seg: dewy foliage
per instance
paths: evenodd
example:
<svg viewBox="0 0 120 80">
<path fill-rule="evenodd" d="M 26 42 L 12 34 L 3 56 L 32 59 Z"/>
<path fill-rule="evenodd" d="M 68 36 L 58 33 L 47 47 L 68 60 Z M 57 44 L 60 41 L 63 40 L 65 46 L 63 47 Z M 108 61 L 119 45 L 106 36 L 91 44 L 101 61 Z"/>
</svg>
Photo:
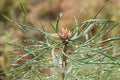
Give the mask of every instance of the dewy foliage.
<svg viewBox="0 0 120 80">
<path fill-rule="evenodd" d="M 24 80 L 28 79 L 33 80 L 116 80 L 120 79 L 120 59 L 115 57 L 113 53 L 112 49 L 114 49 L 116 45 L 113 42 L 117 40 L 120 40 L 120 37 L 110 38 L 104 39 L 104 36 L 108 33 L 119 24 L 115 22 L 110 20 L 102 19 L 96 19 L 97 16 L 103 8 L 95 15 L 94 19 L 90 19 L 85 21 L 81 23 L 80 24 L 76 18 L 75 19 L 75 25 L 70 29 L 71 35 L 64 41 L 68 43 L 65 50 L 65 45 L 63 44 L 64 40 L 60 39 L 59 40 L 60 36 L 58 33 L 62 31 L 59 30 L 59 21 L 62 16 L 63 15 L 59 14 L 56 21 L 56 25 L 51 24 L 51 26 L 55 31 L 55 33 L 49 33 L 45 31 L 33 24 L 31 26 L 24 24 L 16 22 L 14 22 L 18 27 L 18 28 L 26 34 L 29 38 L 29 40 L 24 40 L 8 43 L 16 48 L 15 50 L 18 50 L 22 52 L 26 52 L 24 54 L 20 54 L 11 59 L 14 61 L 12 62 L 14 66 L 17 65 L 16 67 L 12 67 L 9 72 L 10 73 L 14 75 L 12 77 L 16 80 L 16 79 L 20 80 Z M 38 40 L 28 32 L 30 31 L 28 30 L 38 32 L 39 34 L 44 36 L 45 40 L 44 41 L 40 41 Z M 96 34 L 92 34 L 91 31 L 94 27 L 98 27 L 100 29 L 99 30 Z M 62 67 L 63 58 L 66 58 L 66 64 L 67 66 Z M 19 43 L 24 42 L 29 44 L 26 45 L 22 45 Z M 16 63 L 19 61 L 24 61 L 20 64 Z M 27 56 L 32 56 L 32 58 L 27 58 Z M 47 73 L 44 73 L 46 69 Z"/>
</svg>

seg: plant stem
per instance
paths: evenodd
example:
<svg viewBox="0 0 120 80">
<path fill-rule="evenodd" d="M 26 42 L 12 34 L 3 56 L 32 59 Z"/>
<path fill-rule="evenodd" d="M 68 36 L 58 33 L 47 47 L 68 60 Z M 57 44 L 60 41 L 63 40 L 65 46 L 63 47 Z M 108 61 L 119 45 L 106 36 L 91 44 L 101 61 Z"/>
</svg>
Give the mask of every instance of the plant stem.
<svg viewBox="0 0 120 80">
<path fill-rule="evenodd" d="M 62 55 L 62 69 L 66 70 L 67 66 L 67 58 L 63 53 Z M 63 50 L 66 55 L 67 50 L 67 46 L 68 42 L 64 40 L 63 42 L 64 48 Z M 62 73 L 62 80 L 64 80 L 65 76 L 65 73 Z"/>
</svg>

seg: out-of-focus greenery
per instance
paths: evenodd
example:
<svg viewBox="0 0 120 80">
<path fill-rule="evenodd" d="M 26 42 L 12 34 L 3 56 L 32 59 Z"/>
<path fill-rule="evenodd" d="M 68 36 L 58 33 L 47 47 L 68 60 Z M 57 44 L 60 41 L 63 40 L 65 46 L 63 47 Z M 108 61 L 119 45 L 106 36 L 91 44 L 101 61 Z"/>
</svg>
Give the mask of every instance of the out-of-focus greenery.
<svg viewBox="0 0 120 80">
<path fill-rule="evenodd" d="M 106 6 L 106 12 L 110 17 L 111 15 L 111 20 L 113 20 L 119 23 L 120 21 L 120 7 L 119 3 L 120 5 L 119 1 L 118 3 L 112 3 L 114 4 L 110 3 L 110 6 L 109 4 L 107 8 Z M 120 25 L 114 29 L 111 33 L 112 36 L 120 36 L 120 33 L 119 35 L 120 31 L 119 28 L 120 30 Z M 106 14 L 106 16 L 107 16 L 107 15 Z"/>
<path fill-rule="evenodd" d="M 16 12 L 17 8 L 19 9 L 18 1 L 14 0 L 0 0 L 0 80 L 9 80 L 9 76 L 11 75 L 8 75 L 4 72 L 7 72 L 9 70 L 10 66 L 9 58 L 11 53 L 12 53 L 12 51 L 10 47 L 11 46 L 8 46 L 7 42 L 8 42 L 15 38 L 15 35 L 13 34 L 16 34 L 14 25 L 12 25 L 12 23 L 8 21 L 3 17 L 6 16 L 10 18 L 15 19 L 17 18 Z M 25 4 L 25 0 L 23 0 L 24 2 Z M 20 12 L 19 14 L 21 14 Z"/>
</svg>

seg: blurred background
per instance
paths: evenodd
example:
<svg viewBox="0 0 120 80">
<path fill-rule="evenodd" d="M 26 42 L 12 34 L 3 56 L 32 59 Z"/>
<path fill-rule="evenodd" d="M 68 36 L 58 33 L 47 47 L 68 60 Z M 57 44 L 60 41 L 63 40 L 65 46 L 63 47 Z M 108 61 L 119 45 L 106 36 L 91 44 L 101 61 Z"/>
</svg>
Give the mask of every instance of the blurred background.
<svg viewBox="0 0 120 80">
<path fill-rule="evenodd" d="M 88 19 L 93 18 L 97 12 L 108 0 L 0 0 L 0 74 L 0 80 L 5 80 L 6 74 L 3 73 L 4 72 L 9 70 L 10 64 L 9 59 L 10 55 L 14 53 L 9 45 L 6 44 L 7 42 L 12 41 L 24 39 L 28 38 L 21 31 L 11 22 L 6 20 L 3 16 L 4 15 L 15 21 L 27 24 L 29 24 L 29 22 L 27 20 L 20 7 L 20 2 L 22 3 L 27 13 L 27 15 L 34 24 L 41 28 L 42 24 L 44 26 L 47 31 L 52 32 L 54 31 L 49 27 L 50 25 L 50 21 L 52 24 L 56 24 L 55 23 L 58 13 L 62 12 L 63 14 L 63 16 L 61 20 L 60 21 L 59 27 L 61 28 L 62 27 L 69 28 L 73 26 L 74 24 L 74 17 L 76 17 L 80 20 L 78 21 L 81 22 Z M 101 19 L 108 18 L 117 22 L 120 22 L 120 0 L 110 0 L 110 1 L 99 15 L 98 18 L 103 18 Z M 116 36 L 120 36 L 120 27 L 119 25 L 110 33 L 109 33 L 107 37 Z M 42 40 L 42 36 L 36 33 L 32 33 L 37 39 Z M 93 29 L 93 32 L 97 31 L 97 27 L 96 29 Z"/>
</svg>

